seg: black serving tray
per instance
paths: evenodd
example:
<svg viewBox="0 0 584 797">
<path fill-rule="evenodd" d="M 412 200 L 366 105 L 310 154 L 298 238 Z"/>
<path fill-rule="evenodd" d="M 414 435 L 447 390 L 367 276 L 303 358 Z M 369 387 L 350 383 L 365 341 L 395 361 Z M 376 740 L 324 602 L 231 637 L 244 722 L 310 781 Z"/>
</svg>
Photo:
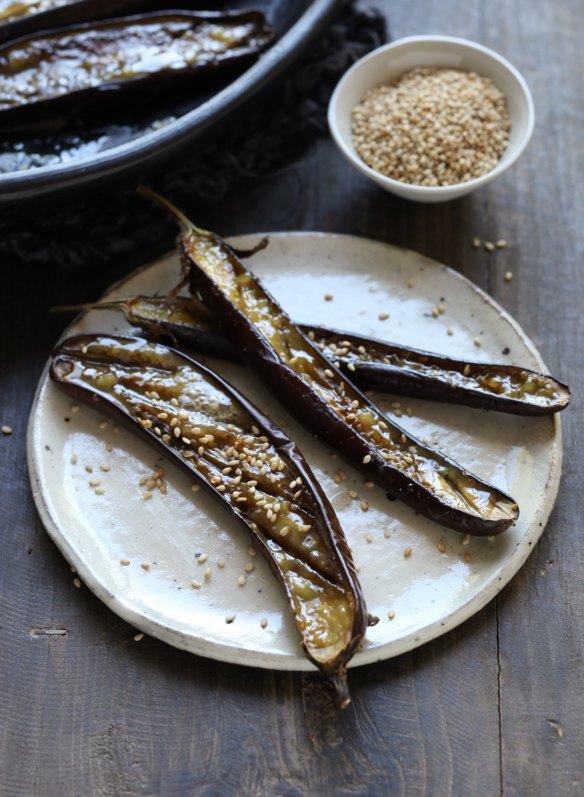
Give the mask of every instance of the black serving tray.
<svg viewBox="0 0 584 797">
<path fill-rule="evenodd" d="M 123 119 L 101 125 L 97 122 L 82 123 L 58 132 L 36 136 L 32 132 L 23 138 L 11 137 L 0 140 L 0 204 L 30 200 L 133 177 L 143 179 L 165 161 L 195 147 L 196 142 L 233 116 L 258 93 L 284 72 L 325 27 L 344 0 L 232 0 L 224 5 L 234 9 L 256 8 L 263 11 L 277 33 L 277 40 L 247 71 L 231 82 L 219 82 L 207 93 L 157 103 L 155 108 L 132 108 Z M 208 9 L 217 8 L 217 3 L 209 1 Z"/>
</svg>

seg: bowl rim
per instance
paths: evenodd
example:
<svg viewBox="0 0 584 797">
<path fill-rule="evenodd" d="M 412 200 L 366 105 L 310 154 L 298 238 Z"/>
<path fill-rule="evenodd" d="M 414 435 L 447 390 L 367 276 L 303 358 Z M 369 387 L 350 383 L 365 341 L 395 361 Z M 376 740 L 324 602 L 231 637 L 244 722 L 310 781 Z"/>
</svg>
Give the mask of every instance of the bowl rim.
<svg viewBox="0 0 584 797">
<path fill-rule="evenodd" d="M 487 183 L 511 167 L 525 150 L 531 138 L 535 123 L 535 113 L 532 95 L 525 78 L 514 65 L 499 53 L 479 43 L 465 38 L 441 35 L 424 34 L 404 37 L 379 47 L 358 60 L 346 71 L 337 84 L 330 99 L 327 114 L 329 129 L 336 144 L 346 157 L 361 171 L 374 180 L 398 191 L 406 191 L 412 195 L 431 195 L 437 197 L 465 189 L 465 194 Z M 335 117 L 338 103 L 351 76 L 362 68 L 366 62 L 377 59 L 386 52 L 425 42 L 450 44 L 459 47 L 480 52 L 496 61 L 515 78 L 526 104 L 526 127 L 524 135 L 514 146 L 514 150 L 505 163 L 498 162 L 495 167 L 482 175 L 467 181 L 441 186 L 429 186 L 407 183 L 386 176 L 367 165 L 347 144 L 337 125 Z"/>
</svg>

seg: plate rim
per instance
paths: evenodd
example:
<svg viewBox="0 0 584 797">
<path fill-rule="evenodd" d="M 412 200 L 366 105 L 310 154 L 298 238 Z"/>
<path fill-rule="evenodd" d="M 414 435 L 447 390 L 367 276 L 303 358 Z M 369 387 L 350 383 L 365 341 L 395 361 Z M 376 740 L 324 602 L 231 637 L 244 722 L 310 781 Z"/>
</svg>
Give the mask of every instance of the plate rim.
<svg viewBox="0 0 584 797">
<path fill-rule="evenodd" d="M 76 555 L 66 536 L 62 533 L 43 494 L 36 460 L 34 447 L 36 410 L 40 394 L 47 382 L 50 356 L 39 378 L 32 403 L 27 427 L 26 444 L 27 462 L 32 494 L 38 514 L 47 532 L 65 559 L 81 578 L 83 583 L 112 611 L 135 628 L 176 648 L 220 662 L 280 671 L 297 672 L 316 671 L 316 666 L 303 656 L 274 651 L 267 653 L 260 648 L 245 648 L 192 636 L 165 624 L 130 605 L 102 584 Z M 359 651 L 347 666 L 354 668 L 394 658 L 429 642 L 452 630 L 482 610 L 512 579 L 522 567 L 542 535 L 556 502 L 562 472 L 563 444 L 560 412 L 552 416 L 554 427 L 553 448 L 545 495 L 541 499 L 533 516 L 529 532 L 520 540 L 506 562 L 478 594 L 470 596 L 443 619 L 433 621 L 430 625 L 410 632 L 395 640 Z M 484 301 L 490 305 L 513 330 L 534 357 L 542 371 L 549 373 L 538 349 L 518 322 L 491 296 L 467 277 L 449 266 L 410 249 L 363 236 L 311 231 L 279 231 L 266 233 L 248 233 L 227 237 L 228 241 L 244 244 L 251 238 L 273 237 L 281 239 L 302 238 L 310 240 L 345 239 L 376 245 L 381 249 L 413 255 L 433 268 L 439 267 L 464 283 Z M 176 251 L 171 251 L 151 262 L 135 269 L 109 286 L 97 301 L 101 301 L 139 273 L 176 258 Z M 59 339 L 63 339 L 88 311 L 82 311 L 66 327 Z"/>
</svg>

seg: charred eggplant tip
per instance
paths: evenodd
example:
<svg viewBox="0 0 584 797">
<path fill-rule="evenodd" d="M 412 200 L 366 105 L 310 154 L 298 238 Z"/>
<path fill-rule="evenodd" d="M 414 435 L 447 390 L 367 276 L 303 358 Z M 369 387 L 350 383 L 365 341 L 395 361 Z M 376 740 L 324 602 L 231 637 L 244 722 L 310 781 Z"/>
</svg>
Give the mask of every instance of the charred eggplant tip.
<svg viewBox="0 0 584 797">
<path fill-rule="evenodd" d="M 61 379 L 65 379 L 74 369 L 74 364 L 72 360 L 61 357 L 57 357 L 52 364 L 51 368 L 52 372 L 56 378 Z"/>
<path fill-rule="evenodd" d="M 339 666 L 338 670 L 331 675 L 331 683 L 336 695 L 340 709 L 346 709 L 352 702 L 348 687 L 346 668 L 346 665 L 343 664 Z"/>
</svg>

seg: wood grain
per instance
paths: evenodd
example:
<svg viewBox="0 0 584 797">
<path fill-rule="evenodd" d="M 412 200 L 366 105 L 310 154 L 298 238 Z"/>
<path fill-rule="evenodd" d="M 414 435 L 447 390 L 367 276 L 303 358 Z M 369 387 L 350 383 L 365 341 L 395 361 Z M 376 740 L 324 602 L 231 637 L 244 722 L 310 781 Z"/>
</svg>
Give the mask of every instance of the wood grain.
<svg viewBox="0 0 584 797">
<path fill-rule="evenodd" d="M 13 435 L 0 437 L 0 602 L 0 796 L 5 797 L 55 797 L 164 795 L 322 797 L 440 797 L 455 796 L 564 797 L 584 794 L 584 596 L 581 506 L 584 443 L 581 416 L 583 331 L 584 173 L 582 76 L 584 72 L 583 19 L 580 0 L 481 3 L 452 0 L 406 4 L 378 0 L 389 16 L 393 38 L 426 31 L 475 38 L 505 54 L 523 71 L 534 92 L 538 125 L 529 151 L 507 175 L 469 197 L 445 205 L 419 206 L 385 194 L 350 168 L 326 139 L 281 174 L 251 184 L 244 195 L 230 197 L 221 209 L 204 209 L 204 223 L 224 233 L 302 229 L 349 232 L 412 248 L 458 269 L 492 294 L 526 329 L 555 373 L 569 381 L 576 397 L 564 419 L 566 464 L 557 505 L 543 537 L 530 559 L 500 597 L 463 626 L 410 654 L 351 672 L 354 706 L 340 716 L 332 711 L 317 677 L 240 668 L 187 655 L 148 637 L 134 643 L 134 632 L 85 589 L 75 589 L 72 573 L 37 521 L 24 458 L 27 415 L 43 364 L 65 321 L 46 312 L 51 305 L 92 300 L 133 264 L 74 278 L 53 270 L 12 269 L 5 275 L 0 300 L 0 421 L 14 427 Z M 508 240 L 507 248 L 492 254 L 471 247 L 472 238 Z"/>
</svg>

